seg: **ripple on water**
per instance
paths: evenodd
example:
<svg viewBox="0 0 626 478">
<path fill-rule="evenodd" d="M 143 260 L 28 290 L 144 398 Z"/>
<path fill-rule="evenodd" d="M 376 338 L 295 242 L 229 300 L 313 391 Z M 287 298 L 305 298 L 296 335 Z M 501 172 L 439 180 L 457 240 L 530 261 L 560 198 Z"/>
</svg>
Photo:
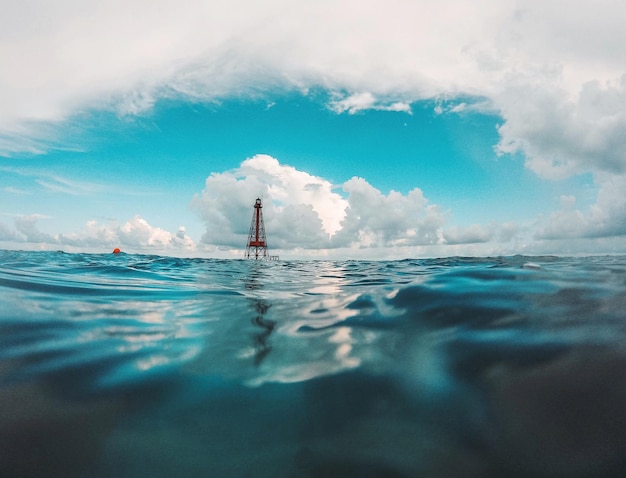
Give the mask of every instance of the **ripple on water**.
<svg viewBox="0 0 626 478">
<path fill-rule="evenodd" d="M 215 476 L 302 476 L 380 474 L 392 476 L 598 476 L 624 476 L 625 437 L 622 377 L 626 315 L 626 260 L 620 257 L 606 258 L 515 257 L 416 259 L 396 261 L 286 261 L 263 263 L 134 255 L 39 253 L 2 251 L 0 255 L 0 437 L 0 476 L 42 476 L 31 458 L 33 442 L 49 476 L 169 476 L 173 474 Z"/>
</svg>

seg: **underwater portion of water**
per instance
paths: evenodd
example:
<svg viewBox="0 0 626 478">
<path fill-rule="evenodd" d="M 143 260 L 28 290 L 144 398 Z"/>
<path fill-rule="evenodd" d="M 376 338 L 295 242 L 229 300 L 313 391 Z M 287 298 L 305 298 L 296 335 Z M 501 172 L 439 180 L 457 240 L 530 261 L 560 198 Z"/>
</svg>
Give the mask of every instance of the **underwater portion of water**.
<svg viewBox="0 0 626 478">
<path fill-rule="evenodd" d="M 501 257 L 387 261 L 254 261 L 169 258 L 143 255 L 0 251 L 0 477 L 196 477 L 626 477 L 626 257 Z"/>
</svg>

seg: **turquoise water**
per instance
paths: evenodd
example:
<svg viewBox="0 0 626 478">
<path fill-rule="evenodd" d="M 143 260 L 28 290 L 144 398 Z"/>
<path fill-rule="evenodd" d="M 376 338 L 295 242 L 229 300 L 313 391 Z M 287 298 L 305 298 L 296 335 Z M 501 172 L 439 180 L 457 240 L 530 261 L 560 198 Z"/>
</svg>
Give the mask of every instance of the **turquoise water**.
<svg viewBox="0 0 626 478">
<path fill-rule="evenodd" d="M 0 251 L 0 476 L 153 477 L 189 476 L 212 477 L 492 477 L 509 476 L 580 477 L 625 476 L 626 460 L 626 257 L 559 258 L 555 257 L 457 258 L 393 261 L 251 261 L 171 258 L 159 256 Z"/>
</svg>

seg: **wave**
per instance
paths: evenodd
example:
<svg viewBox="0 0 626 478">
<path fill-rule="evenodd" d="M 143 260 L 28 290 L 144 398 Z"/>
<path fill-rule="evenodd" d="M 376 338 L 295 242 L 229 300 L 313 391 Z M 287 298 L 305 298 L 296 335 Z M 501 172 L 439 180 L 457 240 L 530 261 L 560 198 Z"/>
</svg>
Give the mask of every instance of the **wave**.
<svg viewBox="0 0 626 478">
<path fill-rule="evenodd" d="M 0 404 L 12 413 L 0 412 L 0 475 L 134 476 L 138 474 L 206 476 L 623 476 L 626 414 L 621 410 L 626 394 L 624 342 L 626 311 L 626 258 L 617 256 L 575 258 L 523 256 L 476 258 L 409 259 L 397 261 L 256 261 L 172 258 L 149 255 L 0 251 Z M 36 442 L 41 454 L 38 467 L 20 450 Z"/>
</svg>

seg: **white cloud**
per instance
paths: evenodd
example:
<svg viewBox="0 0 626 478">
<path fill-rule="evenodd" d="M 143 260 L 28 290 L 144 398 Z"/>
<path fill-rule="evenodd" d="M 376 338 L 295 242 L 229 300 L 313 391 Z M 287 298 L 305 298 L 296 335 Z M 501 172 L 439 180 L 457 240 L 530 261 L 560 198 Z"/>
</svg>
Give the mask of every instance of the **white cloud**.
<svg viewBox="0 0 626 478">
<path fill-rule="evenodd" d="M 87 248 L 94 248 L 100 250 L 119 247 L 130 252 L 148 252 L 163 253 L 190 252 L 195 250 L 195 243 L 186 233 L 183 225 L 175 234 L 151 225 L 141 216 L 135 216 L 120 226 L 115 219 L 102 224 L 94 220 L 88 221 L 83 230 L 75 233 L 69 233 L 51 234 L 41 231 L 38 226 L 38 222 L 46 218 L 40 215 L 34 214 L 14 218 L 15 232 L 0 222 L 0 241 L 24 244 L 37 244 L 44 248 L 65 247 L 71 250 L 83 250 Z"/>
<path fill-rule="evenodd" d="M 242 162 L 238 169 L 209 175 L 204 190 L 193 197 L 191 205 L 205 223 L 205 232 L 200 244 L 196 244 L 181 226 L 175 233 L 154 226 L 138 215 L 121 224 L 112 219 L 101 222 L 92 219 L 79 232 L 49 234 L 38 227 L 39 222 L 53 219 L 36 214 L 16 217 L 14 230 L 0 223 L 0 241 L 37 248 L 104 251 L 118 247 L 128 252 L 146 252 L 171 255 L 206 255 L 228 257 L 240 256 L 244 250 L 256 197 L 263 197 L 263 211 L 270 249 L 288 257 L 390 258 L 431 256 L 515 254 L 626 252 L 622 237 L 626 234 L 626 176 L 605 175 L 597 201 L 585 211 L 578 210 L 574 195 L 561 196 L 561 208 L 533 225 L 510 222 L 504 223 L 475 224 L 463 227 L 446 224 L 448 212 L 439 205 L 431 204 L 418 187 L 406 194 L 394 191 L 384 194 L 362 178 L 354 177 L 340 186 L 345 196 L 340 195 L 329 181 L 298 170 L 266 155 L 257 155 Z"/>
<path fill-rule="evenodd" d="M 594 153 L 595 139 L 614 138 L 622 119 L 611 120 L 608 103 L 587 108 L 583 100 L 626 73 L 626 44 L 622 41 L 626 12 L 620 0 L 591 2 L 455 0 L 445 2 L 390 0 L 325 0 L 304 3 L 292 0 L 234 0 L 228 4 L 198 0 L 154 0 L 85 2 L 35 0 L 5 4 L 0 22 L 0 60 L 4 67 L 0 79 L 0 149 L 6 154 L 16 150 L 41 151 L 45 146 L 37 138 L 32 121 L 59 121 L 87 108 L 114 106 L 123 114 L 135 114 L 150 108 L 157 99 L 174 95 L 197 100 L 214 100 L 231 96 L 255 96 L 279 87 L 304 91 L 317 86 L 336 93 L 329 106 L 337 112 L 355 112 L 368 107 L 408 112 L 411 101 L 443 95 L 478 95 L 490 99 L 504 119 L 502 152 L 516 145 L 534 157 L 555 150 L 559 161 L 571 164 L 569 153 L 578 150 L 581 157 L 591 150 L 593 157 L 574 160 L 589 168 L 600 155 Z M 523 119 L 542 119 L 528 109 L 531 102 L 540 114 L 545 101 L 548 115 L 556 114 L 557 123 L 571 126 L 563 134 L 549 121 L 541 121 L 527 131 Z M 569 147 L 575 136 L 576 125 L 588 126 L 585 149 Z M 608 87 L 604 94 L 623 97 L 623 86 Z M 572 112 L 570 102 L 586 84 L 580 103 Z M 27 127 L 33 135 L 14 133 Z M 595 123 L 593 115 L 601 114 L 602 124 Z M 605 159 L 600 167 L 609 166 L 612 160 Z"/>
<path fill-rule="evenodd" d="M 28 195 L 32 194 L 32 192 L 27 190 L 16 188 L 12 186 L 8 186 L 3 188 L 2 189 L 2 190 L 8 193 L 18 195 Z"/>
<path fill-rule="evenodd" d="M 576 207 L 576 198 L 572 196 L 561 196 L 560 201 L 560 209 L 539 221 L 537 235 L 538 239 L 595 238 L 621 236 L 626 236 L 626 174 L 621 176 L 605 174 L 599 177 L 600 188 L 596 202 L 585 212 Z"/>
<path fill-rule="evenodd" d="M 408 246 L 440 243 L 442 239 L 440 229 L 444 222 L 444 216 L 437 206 L 429 205 L 420 188 L 415 188 L 406 195 L 391 190 L 386 196 L 368 183 L 365 179 L 355 177 L 343 184 L 343 190 L 348 193 L 349 208 L 346 217 L 342 223 L 342 228 L 333 239 L 334 245 L 344 247 L 369 247 Z"/>
<path fill-rule="evenodd" d="M 101 245 L 109 247 L 113 246 L 114 247 L 118 246 L 121 242 L 118 233 L 119 227 L 115 221 L 110 221 L 104 224 L 100 224 L 95 220 L 89 220 L 87 223 L 83 234 L 73 236 L 79 242 L 82 240 L 87 242 L 91 242 L 95 245 Z"/>
<path fill-rule="evenodd" d="M 543 178 L 562 178 L 590 171 L 600 190 L 594 206 L 583 212 L 565 197 L 561 209 L 538 224 L 538 238 L 625 235 L 623 191 L 626 168 L 626 45 L 622 38 L 626 15 L 622 0 L 566 2 L 556 0 L 448 1 L 414 0 L 323 0 L 312 2 L 281 0 L 216 2 L 201 0 L 106 0 L 97 2 L 28 0 L 3 4 L 0 30 L 0 156 L 17 153 L 40 154 L 57 145 L 53 125 L 93 108 L 110 108 L 125 116 L 147 112 L 159 99 L 175 97 L 198 101 L 213 101 L 229 97 L 256 97 L 285 89 L 305 92 L 318 87 L 330 92 L 329 108 L 340 114 L 375 109 L 410 112 L 410 103 L 425 98 L 456 100 L 448 107 L 437 103 L 437 113 L 460 113 L 468 109 L 491 107 L 503 117 L 497 150 L 502 153 L 522 152 L 528 167 Z M 207 180 L 207 189 L 193 201 L 208 225 L 204 242 L 237 245 L 246 237 L 252 197 L 265 193 L 267 219 L 285 246 L 297 241 L 304 245 L 320 244 L 332 237 L 332 244 L 422 244 L 486 239 L 489 227 L 441 231 L 443 216 L 436 206 L 412 202 L 419 196 L 387 195 L 356 179 L 344 184 L 348 199 L 341 198 L 327 181 L 259 157 L 243 164 L 238 172 L 216 173 Z M 416 216 L 411 222 L 399 214 L 365 219 L 352 195 L 372 202 L 372 211 L 402 203 Z M 138 243 L 164 244 L 170 238 L 133 220 L 127 231 L 115 231 Z M 41 186 L 68 193 L 90 192 L 94 185 L 71 184 L 60 178 L 40 178 Z M 282 230 L 282 218 L 307 216 L 306 229 Z M 18 235 L 35 239 L 39 233 L 32 218 L 20 221 Z M 504 228 L 493 232 L 495 239 L 507 237 Z M 465 102 L 472 97 L 481 99 L 480 103 Z"/>
<path fill-rule="evenodd" d="M 561 196 L 560 201 L 561 206 L 560 210 L 551 214 L 547 224 L 539 235 L 540 238 L 551 239 L 555 238 L 574 237 L 580 235 L 581 230 L 585 221 L 584 216 L 581 211 L 575 209 L 576 198 L 573 196 Z"/>
<path fill-rule="evenodd" d="M 4 223 L 0 222 L 0 241 L 4 241 L 7 242 L 12 241 L 16 241 L 18 238 L 16 232 L 12 230 Z"/>
<path fill-rule="evenodd" d="M 585 172 L 623 174 L 626 170 L 626 74 L 619 81 L 602 84 L 596 81 L 585 83 L 576 99 L 569 97 L 565 90 L 548 85 L 522 85 L 510 88 L 501 98 L 502 112 L 507 121 L 499 129 L 501 138 L 498 147 L 499 152 L 508 153 L 519 151 L 524 153 L 528 167 L 541 176 L 549 178 L 561 178 Z"/>
<path fill-rule="evenodd" d="M 33 214 L 32 215 L 20 216 L 16 217 L 14 221 L 17 232 L 24 237 L 25 242 L 40 243 L 55 243 L 56 239 L 50 235 L 40 231 L 37 227 L 37 223 L 42 217 L 41 215 Z"/>
<path fill-rule="evenodd" d="M 95 193 L 101 190 L 101 186 L 91 183 L 86 183 L 68 180 L 64 178 L 54 175 L 49 175 L 47 179 L 36 179 L 37 183 L 49 191 L 73 195 L 82 195 Z"/>
<path fill-rule="evenodd" d="M 276 159 L 266 155 L 257 155 L 242 162 L 238 169 L 221 173 L 213 173 L 207 178 L 204 190 L 192 200 L 192 208 L 199 212 L 207 227 L 202 242 L 235 247 L 245 246 L 248 234 L 255 199 L 260 196 L 263 200 L 263 215 L 269 243 L 272 247 L 327 247 L 330 236 L 336 233 L 345 214 L 347 203 L 341 196 L 333 191 L 333 185 L 328 181 L 286 165 L 281 165 Z"/>
<path fill-rule="evenodd" d="M 192 249 L 194 246 L 193 241 L 185 235 L 185 229 L 181 228 L 175 235 L 160 228 L 152 226 L 142 217 L 137 215 L 121 226 L 116 232 L 121 244 L 133 247 L 157 247 L 163 249 L 172 248 L 183 248 Z"/>
<path fill-rule="evenodd" d="M 71 195 L 76 196 L 97 194 L 109 189 L 105 185 L 86 181 L 72 179 L 48 172 L 43 169 L 31 168 L 0 167 L 0 172 L 2 172 L 23 177 L 30 178 L 44 189 L 51 192 Z M 9 187 L 5 187 L 5 191 L 17 194 L 30 194 L 30 192 Z"/>
<path fill-rule="evenodd" d="M 331 182 L 280 163 L 276 159 L 266 155 L 258 155 L 244 161 L 238 169 L 222 173 L 214 173 L 207 178 L 205 190 L 193 199 L 192 206 L 206 223 L 206 231 L 203 237 L 204 243 L 241 249 L 245 246 L 253 210 L 252 206 L 256 197 L 263 197 L 263 213 L 269 246 L 277 249 L 382 248 L 390 246 L 400 247 L 441 243 L 442 239 L 441 230 L 445 217 L 436 205 L 430 205 L 418 187 L 406 195 L 392 191 L 386 196 L 361 178 L 353 178 L 343 184 L 342 189 L 349 196 L 345 199 L 334 191 Z"/>
<path fill-rule="evenodd" d="M 626 234 L 626 200 L 622 192 L 626 187 L 626 180 L 616 181 L 614 176 L 607 175 L 598 199 L 587 216 L 576 210 L 574 196 L 562 197 L 562 209 L 535 225 L 521 225 L 515 222 L 478 224 L 463 227 L 446 225 L 447 211 L 438 205 L 431 204 L 418 187 L 406 194 L 394 191 L 384 194 L 362 178 L 354 177 L 341 186 L 346 198 L 336 193 L 328 181 L 286 165 L 267 155 L 258 155 L 246 160 L 235 170 L 212 174 L 207 178 L 205 189 L 192 200 L 192 206 L 204 221 L 206 229 L 202 242 L 213 248 L 242 252 L 246 243 L 255 197 L 263 197 L 263 211 L 270 248 L 302 256 L 317 254 L 345 257 L 393 257 L 535 253 L 559 253 L 556 239 Z M 579 241 L 572 252 L 594 253 L 601 250 L 588 241 Z M 324 224 L 334 224 L 336 228 L 331 236 Z M 605 242 L 613 252 L 625 249 Z"/>
<path fill-rule="evenodd" d="M 410 104 L 401 101 L 389 102 L 391 101 L 382 102 L 375 97 L 371 92 L 364 92 L 362 93 L 357 93 L 345 96 L 345 95 L 335 94 L 336 98 L 329 103 L 329 108 L 336 113 L 342 113 L 347 112 L 350 114 L 354 114 L 360 111 L 373 109 L 378 110 L 387 111 L 404 112 L 410 114 L 412 113 Z"/>
<path fill-rule="evenodd" d="M 47 149 L 54 143 L 53 136 L 43 133 L 40 125 L 32 122 L 29 124 L 23 124 L 28 122 L 24 121 L 19 118 L 19 114 L 16 110 L 13 117 L 9 116 L 4 121 L 0 120 L 0 155 L 8 156 L 12 153 L 24 153 L 36 155 L 45 154 Z"/>
<path fill-rule="evenodd" d="M 520 225 L 513 221 L 510 221 L 499 225 L 498 232 L 497 236 L 500 242 L 505 243 L 510 241 L 514 239 L 520 232 Z"/>
<path fill-rule="evenodd" d="M 455 226 L 446 229 L 443 234 L 444 239 L 446 244 L 462 244 L 485 243 L 490 241 L 494 236 L 493 228 L 488 228 L 478 224 L 476 224 L 463 228 Z"/>
<path fill-rule="evenodd" d="M 626 126 L 626 43 L 622 42 L 626 11 L 620 0 L 581 2 L 492 0 L 433 2 L 327 0 L 305 3 L 289 0 L 235 0 L 227 5 L 199 0 L 152 0 L 87 2 L 36 0 L 6 4 L 0 19 L 0 63 L 7 66 L 0 75 L 0 155 L 20 151 L 42 153 L 53 139 L 53 133 L 40 121 L 60 121 L 86 109 L 114 107 L 122 114 L 139 114 L 161 98 L 175 96 L 197 101 L 261 95 L 279 88 L 305 91 L 318 86 L 331 92 L 330 108 L 339 113 L 375 109 L 410 112 L 410 102 L 425 98 L 479 96 L 504 118 L 497 150 L 504 153 L 520 151 L 526 155 L 528 167 L 544 177 L 562 177 L 583 172 L 621 174 L 626 170 L 626 135 L 620 134 Z M 459 112 L 468 107 L 462 102 L 446 111 Z"/>
</svg>

